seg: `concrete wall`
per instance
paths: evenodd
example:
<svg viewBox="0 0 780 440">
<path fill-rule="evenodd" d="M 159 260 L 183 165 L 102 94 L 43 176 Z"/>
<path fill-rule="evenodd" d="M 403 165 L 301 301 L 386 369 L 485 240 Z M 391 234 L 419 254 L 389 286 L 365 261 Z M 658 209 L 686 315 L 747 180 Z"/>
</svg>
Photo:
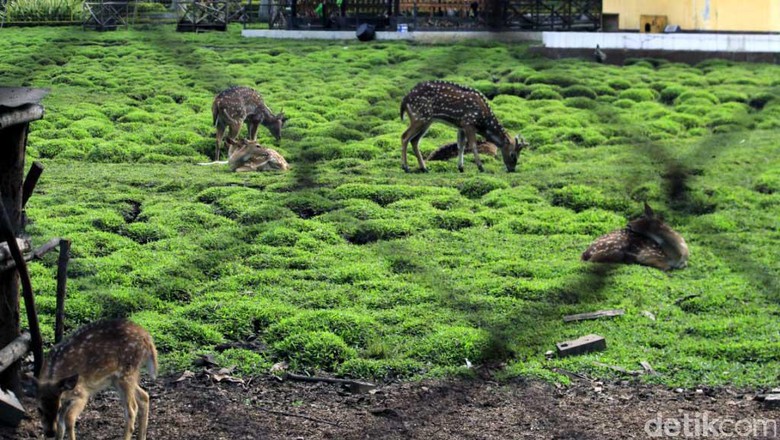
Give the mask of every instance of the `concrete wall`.
<svg viewBox="0 0 780 440">
<path fill-rule="evenodd" d="M 653 50 L 682 50 L 719 52 L 780 52 L 780 35 L 758 34 L 643 34 L 618 32 L 596 33 L 550 32 L 542 32 L 542 41 L 545 47 L 553 48 L 586 49 L 593 49 L 598 45 L 604 49 Z"/>
<path fill-rule="evenodd" d="M 731 31 L 754 32 L 780 32 L 780 0 L 603 0 L 603 14 L 619 14 L 619 30 L 640 30 L 640 15 L 667 15 L 669 24 L 679 25 L 683 31 Z"/>
<path fill-rule="evenodd" d="M 605 49 L 702 51 L 743 52 L 780 52 L 780 35 L 771 34 L 717 34 L 695 33 L 653 34 L 627 33 L 580 33 L 558 32 L 543 32 L 542 39 L 545 47 L 552 48 L 585 48 L 594 49 L 597 45 Z"/>
</svg>

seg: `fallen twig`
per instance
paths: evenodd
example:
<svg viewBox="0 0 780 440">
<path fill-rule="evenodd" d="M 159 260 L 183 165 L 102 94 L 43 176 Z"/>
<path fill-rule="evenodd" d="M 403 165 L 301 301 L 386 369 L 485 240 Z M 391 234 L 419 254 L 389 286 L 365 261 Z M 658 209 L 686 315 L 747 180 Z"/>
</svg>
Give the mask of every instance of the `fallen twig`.
<svg viewBox="0 0 780 440">
<path fill-rule="evenodd" d="M 371 389 L 376 388 L 376 385 L 370 383 L 352 380 L 320 377 L 299 375 L 292 373 L 286 373 L 283 377 L 285 379 L 307 382 L 320 382 L 340 384 L 348 386 L 353 392 L 366 392 Z"/>
<path fill-rule="evenodd" d="M 617 310 L 604 310 L 593 312 L 576 314 L 572 315 L 568 315 L 563 317 L 564 322 L 568 322 L 585 320 L 589 320 L 601 318 L 606 317 L 613 317 L 622 315 L 626 312 L 621 309 Z"/>
<path fill-rule="evenodd" d="M 643 373 L 640 371 L 632 370 L 628 370 L 622 367 L 610 365 L 599 362 L 593 362 L 593 365 L 601 367 L 610 369 L 617 372 L 633 376 L 637 376 Z"/>
<path fill-rule="evenodd" d="M 329 425 L 338 427 L 339 425 L 336 423 L 310 417 L 305 415 L 289 413 L 290 412 L 278 411 L 269 409 L 261 407 L 255 407 L 259 410 L 272 414 L 284 416 L 295 417 L 304 419 L 318 423 L 328 424 Z"/>
</svg>

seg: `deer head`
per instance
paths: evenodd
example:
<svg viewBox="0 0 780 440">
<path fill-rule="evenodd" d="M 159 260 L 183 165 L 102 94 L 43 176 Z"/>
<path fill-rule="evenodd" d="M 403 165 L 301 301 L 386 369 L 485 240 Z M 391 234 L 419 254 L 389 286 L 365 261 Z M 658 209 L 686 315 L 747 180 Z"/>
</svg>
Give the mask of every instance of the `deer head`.
<svg viewBox="0 0 780 440">
<path fill-rule="evenodd" d="M 502 144 L 501 148 L 502 152 L 502 157 L 507 170 L 507 172 L 514 172 L 521 152 L 528 145 L 524 137 L 517 134 L 513 140 L 506 136 L 506 138 Z"/>
<path fill-rule="evenodd" d="M 264 126 L 267 128 L 277 141 L 281 141 L 282 129 L 288 119 L 282 110 L 276 115 L 272 115 L 271 117 L 263 119 L 262 124 Z"/>
<path fill-rule="evenodd" d="M 663 219 L 656 215 L 650 206 L 645 201 L 643 215 L 637 219 L 629 222 L 627 229 L 632 232 L 649 238 L 661 247 L 669 258 L 673 262 L 672 267 L 677 268 L 681 268 L 686 266 L 689 253 L 687 245 L 685 241 L 681 235 L 663 222 Z"/>
<path fill-rule="evenodd" d="M 46 437 L 54 437 L 57 431 L 56 423 L 58 420 L 62 404 L 69 405 L 71 399 L 68 398 L 68 393 L 75 389 L 78 382 L 78 374 L 60 380 L 54 383 L 39 383 L 36 378 L 33 379 L 36 387 L 36 393 L 39 399 L 38 409 L 44 431 Z"/>
</svg>

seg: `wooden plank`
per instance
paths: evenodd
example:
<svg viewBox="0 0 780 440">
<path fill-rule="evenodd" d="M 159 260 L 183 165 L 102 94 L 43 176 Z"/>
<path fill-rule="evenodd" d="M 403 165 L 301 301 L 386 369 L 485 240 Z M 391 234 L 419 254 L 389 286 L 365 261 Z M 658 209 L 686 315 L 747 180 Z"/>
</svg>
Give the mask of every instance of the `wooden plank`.
<svg viewBox="0 0 780 440">
<path fill-rule="evenodd" d="M 47 253 L 59 245 L 60 239 L 58 238 L 54 238 L 38 248 L 34 250 L 30 253 L 24 256 L 24 261 L 29 261 L 39 259 L 43 257 Z M 16 262 L 12 260 L 0 266 L 0 273 L 12 269 L 16 267 Z"/>
<path fill-rule="evenodd" d="M 625 311 L 621 309 L 616 309 L 612 310 L 604 310 L 593 312 L 584 313 L 564 316 L 564 322 L 570 322 L 586 320 L 590 320 L 608 317 L 620 316 L 625 314 Z"/>
<path fill-rule="evenodd" d="M 1 389 L 0 390 L 0 423 L 12 427 L 16 427 L 26 415 L 25 410 L 14 393 L 9 391 L 7 392 Z"/>
<path fill-rule="evenodd" d="M 31 122 L 42 118 L 44 113 L 44 109 L 41 105 L 35 104 L 26 104 L 24 106 L 0 113 L 0 129 L 4 129 L 11 126 L 18 125 Z"/>
<path fill-rule="evenodd" d="M 41 174 L 42 174 L 44 167 L 39 161 L 34 161 L 24 181 L 23 186 L 22 207 L 24 207 L 32 194 Z"/>
<path fill-rule="evenodd" d="M 37 104 L 51 91 L 48 89 L 21 87 L 0 87 L 0 106 L 7 107 L 18 107 L 27 104 Z"/>
<path fill-rule="evenodd" d="M 31 340 L 31 336 L 29 332 L 24 332 L 18 337 L 0 351 L 0 372 L 3 371 L 24 355 L 29 349 Z"/>
<path fill-rule="evenodd" d="M 58 261 L 56 301 L 55 326 L 55 343 L 58 343 L 62 340 L 64 332 L 64 319 L 65 317 L 64 306 L 66 294 L 67 270 L 69 259 L 70 241 L 63 239 L 59 241 L 60 251 Z"/>
<path fill-rule="evenodd" d="M 577 355 L 595 351 L 602 351 L 606 349 L 606 341 L 604 337 L 594 334 L 590 334 L 574 340 L 561 342 L 556 344 L 559 356 L 562 357 L 573 355 Z"/>
<path fill-rule="evenodd" d="M 8 244 L 16 266 L 22 286 L 22 292 L 24 300 L 29 329 L 30 329 L 32 350 L 34 357 L 34 375 L 38 377 L 42 367 L 43 357 L 42 337 L 41 336 L 32 286 L 29 274 L 24 258 L 16 242 L 11 221 L 4 205 L 0 202 L 0 239 L 5 239 Z M 0 200 L 2 200 L 2 194 L 0 194 Z"/>
</svg>

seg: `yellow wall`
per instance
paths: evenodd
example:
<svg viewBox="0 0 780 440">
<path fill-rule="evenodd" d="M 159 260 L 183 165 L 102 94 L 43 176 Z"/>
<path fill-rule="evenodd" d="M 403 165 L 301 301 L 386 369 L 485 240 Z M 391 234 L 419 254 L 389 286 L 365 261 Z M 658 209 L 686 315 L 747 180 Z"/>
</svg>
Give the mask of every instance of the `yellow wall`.
<svg viewBox="0 0 780 440">
<path fill-rule="evenodd" d="M 603 14 L 619 14 L 619 29 L 624 30 L 639 30 L 640 15 L 667 15 L 669 24 L 677 24 L 684 30 L 713 31 L 780 32 L 780 0 L 603 0 Z"/>
</svg>

